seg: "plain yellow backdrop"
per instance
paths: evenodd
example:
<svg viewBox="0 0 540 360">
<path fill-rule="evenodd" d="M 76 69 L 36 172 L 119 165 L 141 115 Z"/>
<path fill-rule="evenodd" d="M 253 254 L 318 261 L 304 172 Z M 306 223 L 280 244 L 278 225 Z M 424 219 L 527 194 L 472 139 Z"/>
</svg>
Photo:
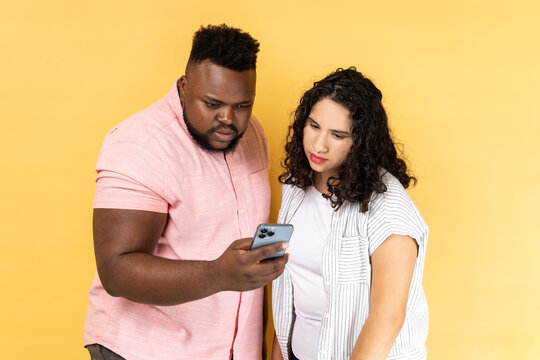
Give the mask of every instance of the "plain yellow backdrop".
<svg viewBox="0 0 540 360">
<path fill-rule="evenodd" d="M 289 117 L 303 91 L 335 68 L 355 65 L 380 87 L 396 140 L 404 144 L 405 154 L 420 183 L 409 192 L 431 229 L 423 283 L 430 308 L 430 329 L 427 344 L 430 359 L 540 359 L 540 165 L 538 148 L 540 137 L 540 3 L 536 1 L 350 1 L 101 1 L 80 2 L 63 0 L 39 1 L 3 1 L 0 11 L 0 111 L 1 127 L 0 292 L 0 357 L 7 359 L 88 359 L 82 340 L 88 290 L 95 270 L 91 232 L 91 219 L 95 161 L 104 135 L 114 125 L 163 96 L 183 72 L 193 32 L 201 25 L 225 23 L 245 29 L 261 42 L 255 112 L 268 134 L 271 153 L 272 217 L 274 221 L 280 204 L 280 187 L 276 181 Z"/>
</svg>

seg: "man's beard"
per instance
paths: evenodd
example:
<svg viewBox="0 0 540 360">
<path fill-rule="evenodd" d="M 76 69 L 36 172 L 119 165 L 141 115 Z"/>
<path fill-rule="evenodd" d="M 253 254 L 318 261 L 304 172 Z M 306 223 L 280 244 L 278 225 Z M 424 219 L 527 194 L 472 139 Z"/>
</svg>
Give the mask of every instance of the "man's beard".
<svg viewBox="0 0 540 360">
<path fill-rule="evenodd" d="M 210 152 L 219 152 L 228 153 L 234 150 L 242 136 L 243 136 L 245 132 L 239 133 L 238 129 L 234 125 L 229 125 L 221 124 L 211 129 L 206 133 L 202 133 L 196 130 L 191 124 L 186 113 L 185 107 L 183 109 L 183 117 L 188 131 L 192 137 L 197 143 L 201 147 L 206 150 Z M 208 140 L 208 137 L 217 131 L 222 129 L 226 129 L 234 131 L 235 134 L 239 134 L 234 138 L 233 138 L 227 147 L 223 149 L 218 149 L 212 146 Z"/>
</svg>

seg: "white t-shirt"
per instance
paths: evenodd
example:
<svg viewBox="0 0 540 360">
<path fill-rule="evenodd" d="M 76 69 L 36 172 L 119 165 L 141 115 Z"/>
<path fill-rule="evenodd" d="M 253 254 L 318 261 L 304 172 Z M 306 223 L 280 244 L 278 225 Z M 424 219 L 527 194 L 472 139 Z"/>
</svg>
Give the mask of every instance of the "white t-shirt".
<svg viewBox="0 0 540 360">
<path fill-rule="evenodd" d="M 292 348 L 295 355 L 302 360 L 317 359 L 317 347 L 322 318 L 324 313 L 326 297 L 321 269 L 321 263 L 323 247 L 331 228 L 331 221 L 333 210 L 330 201 L 325 199 L 314 186 L 307 188 L 304 200 L 292 218 L 290 222 L 294 227 L 294 231 L 290 241 L 288 266 L 292 278 L 294 306 L 296 315 L 292 337 Z"/>
</svg>

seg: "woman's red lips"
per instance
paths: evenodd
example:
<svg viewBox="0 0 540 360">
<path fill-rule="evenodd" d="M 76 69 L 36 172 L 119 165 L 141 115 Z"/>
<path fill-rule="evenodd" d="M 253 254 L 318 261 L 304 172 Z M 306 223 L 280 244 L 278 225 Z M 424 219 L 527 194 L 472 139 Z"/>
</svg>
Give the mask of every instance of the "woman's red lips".
<svg viewBox="0 0 540 360">
<path fill-rule="evenodd" d="M 322 157 L 320 157 L 312 153 L 310 153 L 309 156 L 312 162 L 316 164 L 321 164 L 328 160 L 327 159 Z"/>
</svg>

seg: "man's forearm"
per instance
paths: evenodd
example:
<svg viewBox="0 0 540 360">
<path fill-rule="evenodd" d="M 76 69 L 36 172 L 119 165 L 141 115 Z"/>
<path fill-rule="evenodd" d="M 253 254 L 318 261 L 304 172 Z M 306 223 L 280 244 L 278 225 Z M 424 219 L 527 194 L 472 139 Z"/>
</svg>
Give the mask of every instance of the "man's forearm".
<svg viewBox="0 0 540 360">
<path fill-rule="evenodd" d="M 203 298 L 220 291 L 219 271 L 215 261 L 171 260 L 143 253 L 128 253 L 117 257 L 107 270 L 108 275 L 102 282 L 107 292 L 113 296 L 123 297 L 135 302 L 156 305 L 175 305 Z"/>
</svg>

